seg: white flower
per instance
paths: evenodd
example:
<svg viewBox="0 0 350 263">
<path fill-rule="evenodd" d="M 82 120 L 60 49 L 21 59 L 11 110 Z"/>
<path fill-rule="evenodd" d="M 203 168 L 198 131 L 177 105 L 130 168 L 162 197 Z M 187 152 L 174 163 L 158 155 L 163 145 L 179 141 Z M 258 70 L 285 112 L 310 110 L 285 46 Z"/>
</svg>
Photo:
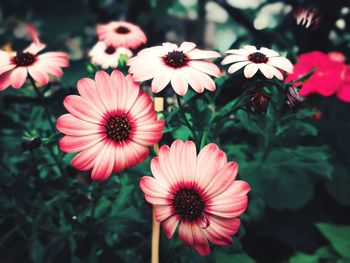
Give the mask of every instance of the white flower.
<svg viewBox="0 0 350 263">
<path fill-rule="evenodd" d="M 117 68 L 118 66 L 118 61 L 121 55 L 126 55 L 130 57 L 134 54 L 128 49 L 123 47 L 119 47 L 117 48 L 112 46 L 108 46 L 102 41 L 100 41 L 96 43 L 96 44 L 89 53 L 89 55 L 91 58 L 91 62 L 94 64 L 99 65 L 104 69 L 106 69 L 110 67 L 113 68 Z"/>
<path fill-rule="evenodd" d="M 222 65 L 233 63 L 228 69 L 228 73 L 232 74 L 233 73 L 244 67 L 244 74 L 246 78 L 250 78 L 254 76 L 259 69 L 265 77 L 269 79 L 273 78 L 274 76 L 283 81 L 283 76 L 279 69 L 283 70 L 291 74 L 293 70 L 293 64 L 286 58 L 279 55 L 276 51 L 263 47 L 261 47 L 258 51 L 255 46 L 246 45 L 241 49 L 232 49 L 225 52 L 230 54 L 222 61 Z"/>
</svg>

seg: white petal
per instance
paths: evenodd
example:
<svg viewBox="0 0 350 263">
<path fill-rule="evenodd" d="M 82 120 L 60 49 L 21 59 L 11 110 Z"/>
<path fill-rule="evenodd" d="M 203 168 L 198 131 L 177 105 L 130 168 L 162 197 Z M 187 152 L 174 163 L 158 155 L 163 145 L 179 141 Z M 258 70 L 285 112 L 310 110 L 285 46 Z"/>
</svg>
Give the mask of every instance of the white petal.
<svg viewBox="0 0 350 263">
<path fill-rule="evenodd" d="M 247 56 L 235 55 L 236 54 L 232 55 L 228 55 L 221 63 L 223 65 L 229 64 L 235 62 L 246 61 L 248 60 Z"/>
<path fill-rule="evenodd" d="M 293 66 L 291 62 L 287 59 L 283 57 L 272 57 L 271 59 L 270 57 L 267 63 L 267 64 L 281 69 L 289 73 L 292 73 L 293 71 Z"/>
<path fill-rule="evenodd" d="M 274 70 L 272 69 L 276 69 L 274 67 L 263 63 L 259 64 L 258 65 L 260 70 L 267 79 L 271 79 L 274 75 Z"/>
<path fill-rule="evenodd" d="M 273 50 L 263 47 L 261 47 L 259 51 L 262 51 L 260 52 L 264 54 L 268 57 L 280 56 L 279 55 L 279 53 Z"/>
<path fill-rule="evenodd" d="M 252 63 L 249 61 L 241 61 L 243 62 L 239 62 L 232 65 L 228 68 L 228 73 L 232 74 L 233 73 L 237 71 L 246 65 Z"/>
<path fill-rule="evenodd" d="M 185 53 L 186 53 L 192 50 L 196 47 L 196 44 L 192 42 L 183 42 L 180 47 L 179 50 L 181 50 Z"/>
<path fill-rule="evenodd" d="M 258 70 L 259 68 L 258 64 L 252 63 L 248 65 L 244 68 L 244 74 L 246 78 L 250 78 L 254 76 Z"/>
</svg>

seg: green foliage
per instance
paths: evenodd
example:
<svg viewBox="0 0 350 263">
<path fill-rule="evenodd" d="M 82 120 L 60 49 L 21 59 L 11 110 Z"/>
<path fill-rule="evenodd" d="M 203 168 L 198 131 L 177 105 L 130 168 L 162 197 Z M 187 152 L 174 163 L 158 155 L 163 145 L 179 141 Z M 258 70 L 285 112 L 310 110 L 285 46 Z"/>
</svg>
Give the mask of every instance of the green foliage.
<svg viewBox="0 0 350 263">
<path fill-rule="evenodd" d="M 350 226 L 336 225 L 332 224 L 318 223 L 316 225 L 319 230 L 329 241 L 331 245 L 339 254 L 340 255 L 345 258 L 350 259 L 350 238 L 349 240 L 350 234 Z"/>
</svg>

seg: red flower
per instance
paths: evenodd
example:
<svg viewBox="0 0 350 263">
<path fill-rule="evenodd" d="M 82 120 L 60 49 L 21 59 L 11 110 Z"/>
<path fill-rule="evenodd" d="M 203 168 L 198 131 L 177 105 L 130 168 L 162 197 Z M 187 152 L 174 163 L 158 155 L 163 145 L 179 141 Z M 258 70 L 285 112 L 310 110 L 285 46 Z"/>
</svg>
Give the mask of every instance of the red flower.
<svg viewBox="0 0 350 263">
<path fill-rule="evenodd" d="M 240 222 L 238 218 L 247 208 L 248 200 L 247 194 L 251 188 L 245 181 L 235 180 L 238 172 L 238 165 L 234 162 L 227 162 L 226 154 L 218 148 L 217 144 L 210 144 L 204 147 L 197 156 L 194 143 L 190 141 L 184 142 L 177 140 L 169 147 L 165 145 L 160 148 L 159 156 L 154 158 L 151 163 L 151 170 L 154 177 L 146 176 L 142 177 L 140 185 L 145 195 L 146 200 L 152 204 L 157 222 L 161 222 L 167 238 L 171 238 L 179 224 L 178 234 L 185 244 L 196 249 L 203 256 L 209 255 L 210 251 L 208 240 L 217 245 L 229 246 L 232 242 L 231 236 L 239 230 Z"/>
<path fill-rule="evenodd" d="M 294 81 L 314 70 L 314 72 L 309 79 L 304 82 L 299 93 L 300 96 L 306 96 L 315 93 L 325 96 L 329 96 L 336 94 L 339 99 L 348 102 L 350 101 L 350 74 L 349 67 L 343 63 L 344 57 L 339 53 L 332 52 L 328 54 L 318 51 L 312 51 L 314 52 L 305 53 L 298 56 L 298 63 L 294 67 L 294 72 L 288 75 L 286 82 Z"/>
<path fill-rule="evenodd" d="M 134 82 L 130 76 L 125 76 L 115 69 L 110 76 L 102 71 L 96 72 L 95 81 L 88 78 L 81 79 L 77 85 L 80 96 L 74 95 L 67 96 L 64 101 L 64 105 L 70 113 L 60 116 L 57 121 L 57 129 L 66 135 L 59 141 L 60 149 L 65 152 L 80 152 L 72 160 L 72 164 L 80 170 L 92 170 L 92 180 L 106 180 L 112 172 L 117 172 L 142 162 L 147 158 L 149 152 L 148 147 L 158 142 L 162 136 L 162 130 L 164 126 L 164 120 L 157 121 L 151 98 L 140 90 L 139 86 Z"/>
</svg>

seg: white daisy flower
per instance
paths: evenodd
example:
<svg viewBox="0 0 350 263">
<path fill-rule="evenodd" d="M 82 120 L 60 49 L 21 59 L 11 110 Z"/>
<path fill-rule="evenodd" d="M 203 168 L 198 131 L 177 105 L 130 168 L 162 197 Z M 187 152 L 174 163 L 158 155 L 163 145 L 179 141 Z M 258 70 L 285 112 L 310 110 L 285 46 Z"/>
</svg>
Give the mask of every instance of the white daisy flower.
<svg viewBox="0 0 350 263">
<path fill-rule="evenodd" d="M 133 55 L 132 51 L 126 48 L 122 47 L 118 47 L 118 48 L 112 46 L 108 46 L 102 41 L 100 41 L 96 43 L 96 44 L 89 53 L 90 58 L 91 56 L 91 61 L 93 64 L 100 65 L 103 69 L 112 68 L 117 68 L 118 66 L 118 62 L 121 55 L 125 55 L 129 57 Z"/>
<path fill-rule="evenodd" d="M 222 65 L 233 63 L 228 69 L 228 73 L 232 74 L 237 71 L 244 67 L 244 74 L 246 78 L 250 78 L 254 76 L 259 69 L 265 77 L 269 79 L 276 77 L 280 80 L 283 80 L 283 76 L 280 69 L 289 73 L 292 73 L 293 69 L 292 63 L 286 58 L 279 55 L 276 51 L 263 47 L 258 50 L 255 46 L 246 45 L 241 49 L 234 49 L 226 51 L 229 55 L 222 61 Z"/>
</svg>

